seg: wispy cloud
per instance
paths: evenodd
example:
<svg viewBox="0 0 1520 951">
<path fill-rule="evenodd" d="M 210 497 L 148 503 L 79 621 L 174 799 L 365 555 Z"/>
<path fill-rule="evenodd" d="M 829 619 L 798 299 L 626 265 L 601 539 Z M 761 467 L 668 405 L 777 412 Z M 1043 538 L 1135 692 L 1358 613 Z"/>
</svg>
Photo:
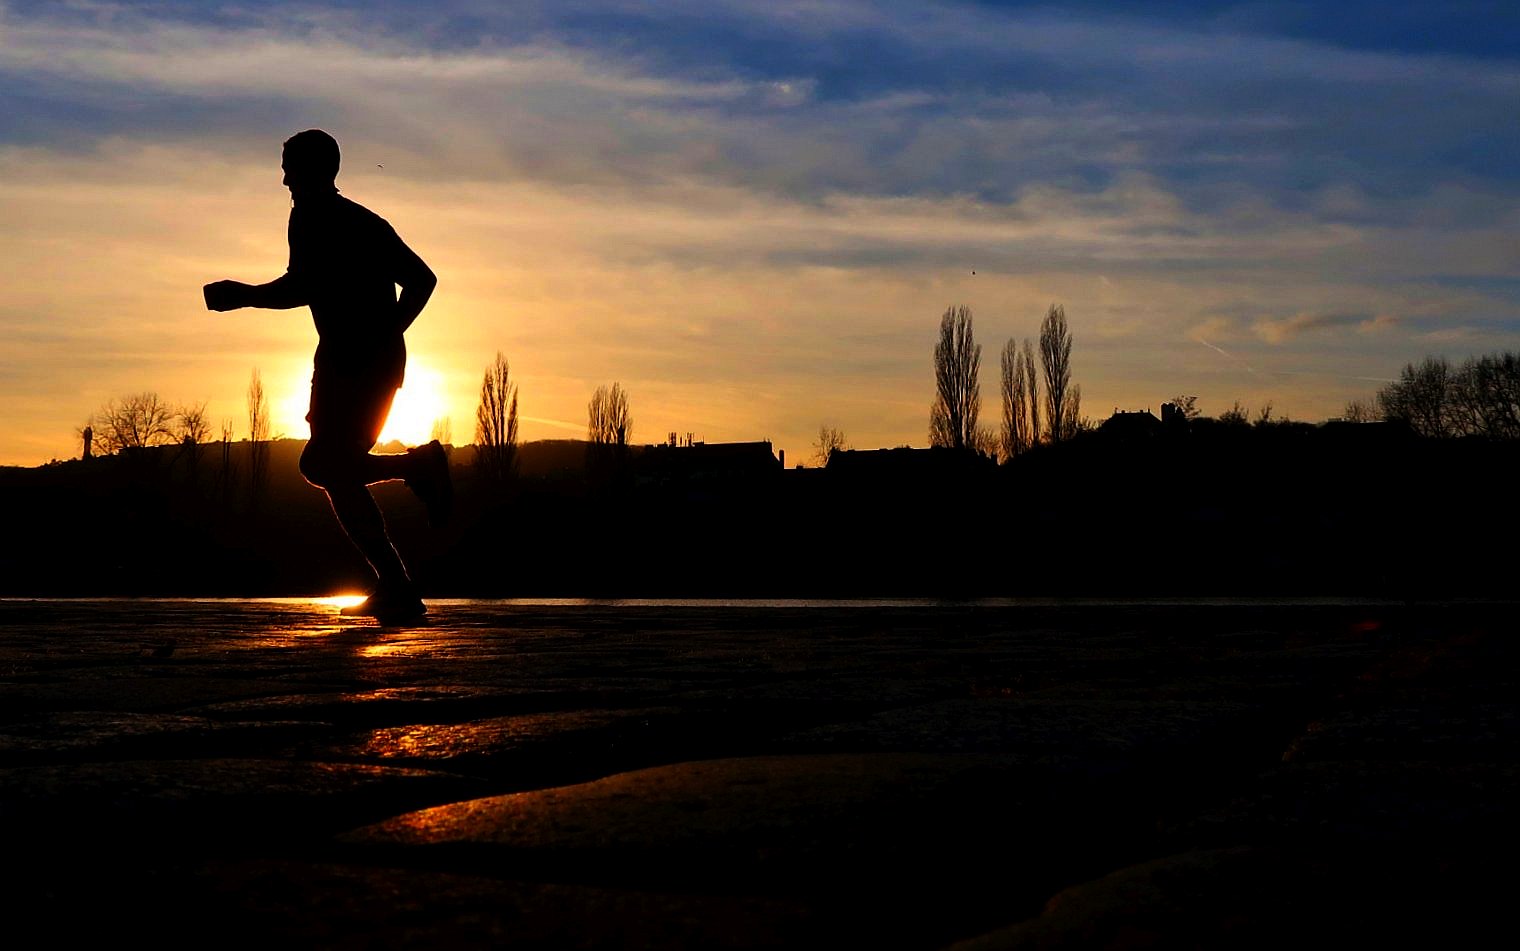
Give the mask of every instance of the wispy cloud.
<svg viewBox="0 0 1520 951">
<path fill-rule="evenodd" d="M 1360 326 L 1372 320 L 1367 315 L 1345 314 L 1321 314 L 1300 313 L 1280 318 L 1264 318 L 1255 322 L 1252 329 L 1257 336 L 1269 343 L 1278 344 L 1308 332 Z"/>
</svg>

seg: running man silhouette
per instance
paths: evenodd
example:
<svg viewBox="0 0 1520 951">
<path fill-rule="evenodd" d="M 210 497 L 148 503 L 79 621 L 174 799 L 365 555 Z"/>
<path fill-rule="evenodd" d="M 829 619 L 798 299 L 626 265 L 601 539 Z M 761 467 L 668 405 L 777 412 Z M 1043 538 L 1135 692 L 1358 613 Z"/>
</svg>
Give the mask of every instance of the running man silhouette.
<svg viewBox="0 0 1520 951">
<path fill-rule="evenodd" d="M 450 514 L 452 491 L 446 454 L 437 440 L 400 454 L 371 454 L 404 377 L 406 354 L 403 335 L 427 303 L 438 281 L 432 271 L 383 218 L 338 193 L 339 146 L 328 133 L 314 129 L 297 133 L 284 143 L 282 168 L 293 202 L 288 228 L 289 264 L 286 274 L 259 286 L 224 279 L 204 286 L 207 309 L 225 311 L 246 307 L 281 309 L 309 306 L 320 339 L 314 356 L 309 409 L 310 438 L 299 461 L 303 478 L 326 491 L 337 519 L 377 575 L 373 591 L 363 603 L 342 610 L 346 614 L 375 617 L 383 623 L 396 624 L 419 620 L 427 611 L 406 568 L 388 536 L 384 518 L 367 486 L 379 482 L 402 479 L 426 505 L 431 523 L 440 526 Z"/>
</svg>

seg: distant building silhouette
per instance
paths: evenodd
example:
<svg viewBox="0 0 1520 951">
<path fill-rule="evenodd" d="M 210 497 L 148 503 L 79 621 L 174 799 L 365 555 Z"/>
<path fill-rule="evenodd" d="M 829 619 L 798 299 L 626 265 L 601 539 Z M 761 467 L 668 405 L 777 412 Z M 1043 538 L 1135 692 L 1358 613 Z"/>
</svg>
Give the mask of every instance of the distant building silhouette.
<svg viewBox="0 0 1520 951">
<path fill-rule="evenodd" d="M 92 450 L 93 430 L 91 426 L 86 425 L 82 432 L 83 445 L 81 459 L 88 460 L 92 458 Z"/>
<path fill-rule="evenodd" d="M 692 439 L 689 433 L 685 440 L 646 447 L 638 456 L 636 477 L 639 482 L 645 484 L 742 482 L 777 477 L 783 469 L 783 462 L 775 456 L 770 441 L 723 443 L 710 444 Z"/>
<path fill-rule="evenodd" d="M 865 450 L 833 450 L 826 465 L 826 471 L 839 477 L 886 482 L 935 478 L 962 473 L 996 469 L 995 461 L 978 453 L 944 447 L 921 449 L 905 447 L 887 449 Z"/>
<path fill-rule="evenodd" d="M 1098 431 L 1107 437 L 1126 439 L 1149 438 L 1156 436 L 1163 431 L 1163 421 L 1156 418 L 1148 409 L 1130 412 L 1116 409 L 1112 415 L 1099 426 Z M 1171 419 L 1171 412 L 1180 416 L 1180 411 L 1173 404 L 1167 403 L 1162 406 L 1164 419 Z"/>
<path fill-rule="evenodd" d="M 1363 445 L 1411 438 L 1413 434 L 1408 425 L 1400 421 L 1375 420 L 1367 421 L 1353 421 L 1340 418 L 1332 418 L 1319 425 L 1318 429 L 1324 438 L 1353 445 Z"/>
</svg>

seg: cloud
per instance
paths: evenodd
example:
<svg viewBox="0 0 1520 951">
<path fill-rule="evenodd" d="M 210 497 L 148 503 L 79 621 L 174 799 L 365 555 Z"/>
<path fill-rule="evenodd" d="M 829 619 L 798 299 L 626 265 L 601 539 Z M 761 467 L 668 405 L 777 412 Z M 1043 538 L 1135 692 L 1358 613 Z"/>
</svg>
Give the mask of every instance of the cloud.
<svg viewBox="0 0 1520 951">
<path fill-rule="evenodd" d="M 411 153 L 396 173 L 638 185 L 690 177 L 803 198 L 834 193 L 968 195 L 1007 201 L 1032 187 L 1105 188 L 1118 176 L 1143 172 L 1195 209 L 1233 202 L 1238 187 L 1320 206 L 1323 214 L 1378 211 L 1334 196 L 1350 184 L 1388 194 L 1424 193 L 1434 169 L 1461 165 L 1464 177 L 1513 187 L 1520 138 L 1506 118 L 1520 84 L 1520 69 L 1502 60 L 1357 51 L 1330 44 L 1088 10 L 1064 14 L 942 4 L 892 8 L 874 4 L 717 4 L 700 15 L 610 2 L 586 11 L 465 9 L 475 26 L 472 36 L 452 35 L 383 3 L 358 15 L 277 6 L 271 12 L 182 20 L 112 7 L 99 14 L 5 14 L 0 72 L 29 90 L 9 121 L 43 140 L 63 140 L 82 107 L 102 126 L 175 135 L 286 132 L 295 119 L 339 122 L 369 147 Z M 1490 155 L 1483 170 L 1460 155 Z"/>
<path fill-rule="evenodd" d="M 1235 328 L 1235 321 L 1221 316 L 1213 316 L 1189 328 L 1186 332 L 1187 339 L 1201 342 L 1209 340 L 1227 339 L 1234 335 Z"/>
<path fill-rule="evenodd" d="M 1476 335 L 1474 328 L 1465 326 L 1457 326 L 1432 330 L 1419 335 L 1420 339 L 1424 342 L 1438 344 L 1447 344 L 1472 340 Z"/>
<path fill-rule="evenodd" d="M 1253 323 L 1252 330 L 1261 339 L 1271 344 L 1279 344 L 1305 333 L 1348 327 L 1360 328 L 1373 322 L 1376 318 L 1355 314 L 1327 314 L 1300 313 L 1282 318 L 1263 318 Z"/>
</svg>

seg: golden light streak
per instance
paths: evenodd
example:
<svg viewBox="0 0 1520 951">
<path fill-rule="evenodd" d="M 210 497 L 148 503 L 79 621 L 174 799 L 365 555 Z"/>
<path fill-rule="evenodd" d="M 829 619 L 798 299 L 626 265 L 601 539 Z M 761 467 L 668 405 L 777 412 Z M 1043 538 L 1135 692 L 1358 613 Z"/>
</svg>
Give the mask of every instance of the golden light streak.
<svg viewBox="0 0 1520 951">
<path fill-rule="evenodd" d="M 366 594 L 344 594 L 333 596 L 316 598 L 312 599 L 312 603 L 319 605 L 330 607 L 336 610 L 357 605 L 365 600 Z"/>
</svg>

